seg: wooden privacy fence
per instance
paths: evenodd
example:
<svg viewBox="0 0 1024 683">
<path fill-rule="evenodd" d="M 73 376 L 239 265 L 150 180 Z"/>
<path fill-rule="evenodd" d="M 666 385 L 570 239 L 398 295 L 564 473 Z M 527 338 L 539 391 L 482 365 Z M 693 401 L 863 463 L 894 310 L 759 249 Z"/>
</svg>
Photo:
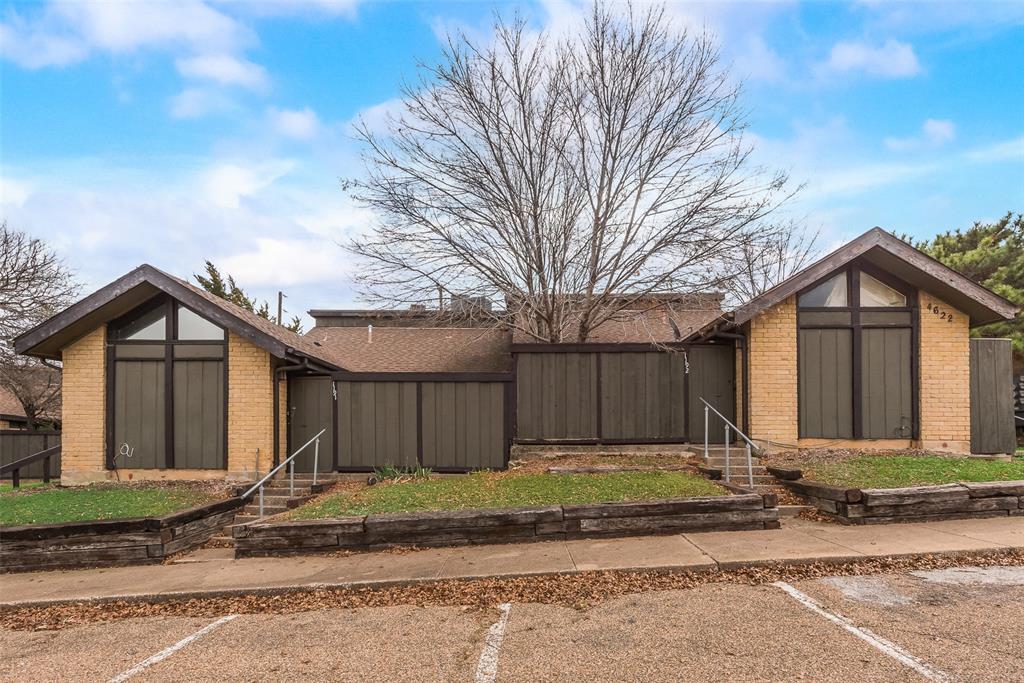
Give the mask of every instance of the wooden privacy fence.
<svg viewBox="0 0 1024 683">
<path fill-rule="evenodd" d="M 62 439 L 59 431 L 0 430 L 0 467 L 60 444 Z M 40 461 L 29 465 L 21 470 L 20 475 L 22 479 L 42 479 L 44 474 L 44 463 Z M 60 455 L 50 458 L 50 476 L 56 478 L 60 476 Z M 8 479 L 12 476 L 4 473 L 3 478 Z"/>
<path fill-rule="evenodd" d="M 514 347 L 516 362 L 516 442 L 521 443 L 595 443 L 599 444 L 674 443 L 704 440 L 704 414 L 702 397 L 735 423 L 735 353 L 732 344 L 691 345 L 673 350 L 653 350 L 650 345 L 555 345 L 523 344 Z M 712 413 L 708 427 L 711 441 L 724 440 L 724 423 Z"/>
<path fill-rule="evenodd" d="M 1012 371 L 1012 347 L 1010 339 L 988 339 L 978 338 L 970 340 L 970 401 L 971 423 L 971 452 L 981 454 L 1013 453 L 1016 446 L 1014 408 L 1014 381 Z"/>
<path fill-rule="evenodd" d="M 320 471 L 368 471 L 384 465 L 428 467 L 438 472 L 462 472 L 480 469 L 497 469 L 506 467 L 512 435 L 513 375 L 503 373 L 396 374 L 339 373 L 334 379 L 323 377 L 295 377 L 289 385 L 289 405 L 293 407 L 289 437 L 290 444 L 300 444 L 325 426 L 330 426 L 330 439 L 322 439 L 318 467 Z M 297 469 L 311 472 L 313 464 L 311 456 L 304 456 L 305 460 L 297 459 Z"/>
</svg>

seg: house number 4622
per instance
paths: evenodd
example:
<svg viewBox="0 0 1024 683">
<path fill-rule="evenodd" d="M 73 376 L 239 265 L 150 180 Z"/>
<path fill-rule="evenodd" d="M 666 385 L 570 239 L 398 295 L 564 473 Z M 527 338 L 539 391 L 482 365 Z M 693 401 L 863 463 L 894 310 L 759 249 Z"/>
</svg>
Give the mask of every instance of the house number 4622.
<svg viewBox="0 0 1024 683">
<path fill-rule="evenodd" d="M 940 317 L 940 319 L 945 320 L 950 323 L 952 323 L 954 318 L 953 314 L 939 308 L 939 306 L 929 303 L 927 306 L 927 308 L 932 314 Z"/>
</svg>

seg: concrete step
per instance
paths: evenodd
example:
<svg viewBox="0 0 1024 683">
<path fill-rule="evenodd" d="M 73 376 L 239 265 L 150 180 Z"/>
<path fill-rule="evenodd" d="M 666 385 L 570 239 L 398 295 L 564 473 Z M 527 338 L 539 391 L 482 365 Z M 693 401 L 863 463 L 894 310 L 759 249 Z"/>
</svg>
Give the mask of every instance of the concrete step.
<svg viewBox="0 0 1024 683">
<path fill-rule="evenodd" d="M 289 509 L 286 504 L 272 505 L 264 504 L 263 511 L 265 516 L 276 514 L 287 511 Z M 243 510 L 243 514 L 247 514 L 258 515 L 259 511 L 258 505 L 247 505 Z"/>
</svg>

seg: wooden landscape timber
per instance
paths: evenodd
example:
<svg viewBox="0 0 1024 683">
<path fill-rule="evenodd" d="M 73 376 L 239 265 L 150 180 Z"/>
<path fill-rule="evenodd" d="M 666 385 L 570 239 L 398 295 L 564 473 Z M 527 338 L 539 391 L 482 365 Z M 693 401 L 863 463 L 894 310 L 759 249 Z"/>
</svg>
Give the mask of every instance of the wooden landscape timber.
<svg viewBox="0 0 1024 683">
<path fill-rule="evenodd" d="M 946 520 L 997 516 L 1024 515 L 1024 481 L 961 482 L 949 484 L 888 489 L 854 489 L 834 486 L 801 478 L 792 479 L 772 471 L 782 485 L 803 497 L 821 512 L 845 524 L 874 524 Z M 800 470 L 783 470 L 788 476 Z"/>
<path fill-rule="evenodd" d="M 255 522 L 234 528 L 236 558 L 302 554 L 347 549 L 369 549 L 396 546 L 450 546 L 489 543 L 544 541 L 579 538 L 662 534 L 683 531 L 711 531 L 779 528 L 777 498 L 774 494 L 760 494 L 744 490 L 738 495 L 579 505 L 557 505 L 532 508 L 455 510 L 381 514 L 321 520 Z"/>
<path fill-rule="evenodd" d="M 56 524 L 11 526 L 0 528 L 0 573 L 56 569 L 159 563 L 169 555 L 194 548 L 204 543 L 216 532 L 232 523 L 235 515 L 245 502 L 238 496 L 158 517 L 90 521 Z"/>
</svg>

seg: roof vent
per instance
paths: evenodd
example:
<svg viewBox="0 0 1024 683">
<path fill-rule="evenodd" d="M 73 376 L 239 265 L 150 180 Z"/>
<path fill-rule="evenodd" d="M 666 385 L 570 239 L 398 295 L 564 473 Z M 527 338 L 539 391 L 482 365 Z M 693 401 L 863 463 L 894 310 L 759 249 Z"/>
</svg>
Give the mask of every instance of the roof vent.
<svg viewBox="0 0 1024 683">
<path fill-rule="evenodd" d="M 373 341 L 373 325 L 371 324 L 367 326 L 368 338 L 368 343 L 372 343 Z"/>
</svg>

